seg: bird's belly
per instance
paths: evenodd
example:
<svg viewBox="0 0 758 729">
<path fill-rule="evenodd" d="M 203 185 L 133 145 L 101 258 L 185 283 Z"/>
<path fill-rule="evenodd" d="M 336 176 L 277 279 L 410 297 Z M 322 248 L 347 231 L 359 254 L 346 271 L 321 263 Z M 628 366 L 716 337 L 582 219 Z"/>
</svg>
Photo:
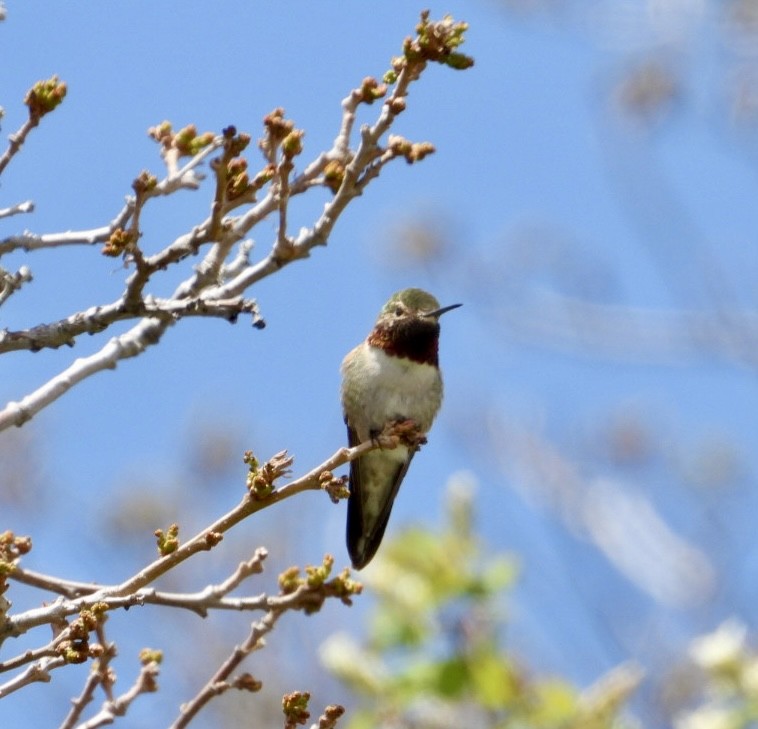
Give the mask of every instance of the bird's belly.
<svg viewBox="0 0 758 729">
<path fill-rule="evenodd" d="M 389 421 L 401 418 L 413 419 L 423 431 L 428 431 L 441 403 L 442 388 L 438 369 L 430 365 L 415 363 L 395 357 L 391 357 L 380 351 L 375 351 L 371 371 L 366 379 L 367 385 L 361 404 L 362 411 L 358 417 L 363 427 L 358 429 L 368 431 L 380 429 Z M 361 438 L 367 437 L 368 433 L 363 431 Z"/>
</svg>

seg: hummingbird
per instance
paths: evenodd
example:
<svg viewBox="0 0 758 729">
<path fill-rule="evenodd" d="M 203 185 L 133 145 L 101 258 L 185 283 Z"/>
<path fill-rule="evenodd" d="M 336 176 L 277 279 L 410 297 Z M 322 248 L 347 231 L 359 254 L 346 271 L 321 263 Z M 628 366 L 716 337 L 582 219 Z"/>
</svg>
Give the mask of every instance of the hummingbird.
<svg viewBox="0 0 758 729">
<path fill-rule="evenodd" d="M 442 307 L 434 296 L 418 288 L 408 288 L 393 294 L 381 310 L 369 337 L 344 357 L 341 368 L 342 379 L 341 398 L 350 447 L 377 437 L 390 422 L 412 421 L 422 433 L 428 432 L 441 405 L 443 386 L 438 364 L 439 320 L 441 315 L 462 305 L 456 304 Z M 393 449 L 370 451 L 350 463 L 349 492 L 346 536 L 348 550 L 354 569 L 362 569 L 372 560 L 380 544 L 397 494 L 415 452 L 413 447 L 402 444 Z"/>
</svg>

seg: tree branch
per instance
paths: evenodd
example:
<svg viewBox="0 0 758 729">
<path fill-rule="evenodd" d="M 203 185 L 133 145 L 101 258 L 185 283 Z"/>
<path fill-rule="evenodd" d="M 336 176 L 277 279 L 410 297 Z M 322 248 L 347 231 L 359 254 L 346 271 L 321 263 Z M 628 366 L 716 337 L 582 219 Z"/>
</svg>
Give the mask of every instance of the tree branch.
<svg viewBox="0 0 758 729">
<path fill-rule="evenodd" d="M 38 235 L 30 232 L 25 232 L 19 235 L 8 237 L 0 241 L 0 256 L 16 250 L 22 250 L 29 252 L 36 250 L 71 245 L 92 245 L 96 243 L 106 241 L 116 229 L 124 227 L 127 221 L 134 211 L 134 198 L 130 196 L 124 206 L 108 225 L 88 230 Z"/>
<path fill-rule="evenodd" d="M 76 729 L 93 729 L 113 723 L 116 718 L 124 716 L 133 701 L 141 694 L 155 692 L 157 688 L 156 680 L 159 673 L 159 664 L 155 661 L 149 661 L 143 665 L 137 678 L 129 690 L 116 698 L 105 701 L 100 711 L 88 720 L 79 724 Z"/>
<path fill-rule="evenodd" d="M 168 327 L 174 321 L 147 319 L 142 321 L 127 332 L 111 339 L 101 350 L 91 356 L 77 359 L 68 367 L 35 391 L 24 397 L 18 402 L 9 402 L 0 413 L 0 431 L 13 425 L 21 426 L 45 407 L 56 400 L 77 384 L 97 372 L 107 369 L 114 369 L 119 361 L 136 356 L 152 345 L 157 344 Z"/>
<path fill-rule="evenodd" d="M 34 117 L 33 115 L 29 115 L 20 128 L 13 134 L 9 135 L 9 144 L 0 158 L 0 175 L 5 169 L 15 155 L 19 152 L 25 141 L 28 135 L 39 123 L 39 117 Z"/>
<path fill-rule="evenodd" d="M 84 686 L 79 696 L 72 700 L 72 708 L 58 729 L 70 729 L 76 725 L 85 709 L 94 699 L 94 693 L 98 686 L 102 686 L 109 700 L 113 700 L 112 687 L 115 681 L 115 675 L 110 668 L 110 663 L 116 655 L 116 649 L 115 644 L 107 642 L 103 625 L 98 625 L 96 629 L 100 646 L 102 646 L 103 652 L 95 661 L 92 669 L 86 678 Z"/>
<path fill-rule="evenodd" d="M 99 333 L 119 320 L 142 319 L 130 331 L 112 339 L 95 354 L 76 360 L 44 385 L 0 411 L 0 429 L 23 424 L 75 385 L 103 369 L 114 368 L 120 360 L 136 356 L 159 341 L 168 327 L 184 316 L 212 316 L 234 321 L 241 313 L 251 313 L 255 327 L 263 326 L 255 301 L 242 297 L 247 288 L 295 260 L 306 257 L 314 246 L 325 245 L 340 214 L 388 162 L 402 155 L 411 163 L 431 150 L 427 144 L 422 154 L 412 154 L 414 144 L 398 150 L 391 140 L 386 150 L 378 143 L 404 108 L 409 85 L 420 77 L 429 60 L 449 63 L 450 53 L 458 44 L 457 29 L 447 20 L 431 24 L 423 14 L 418 39 L 407 48 L 404 57 L 395 61 L 397 76 L 374 125 L 362 127 L 357 150 L 353 154 L 349 146 L 358 104 L 371 103 L 387 94 L 387 86 L 369 78 L 342 101 L 342 125 L 330 151 L 317 156 L 302 173 L 290 181 L 294 157 L 302 153 L 302 134 L 277 110 L 266 118 L 266 135 L 261 144 L 268 166 L 250 183 L 244 161 L 234 167 L 235 197 L 227 200 L 227 188 L 233 155 L 246 146 L 250 139 L 230 127 L 218 136 L 198 135 L 192 126 L 175 133 L 167 123 L 149 131 L 161 143 L 168 174 L 161 182 L 145 172 L 133 184 L 136 193 L 108 226 L 85 231 L 38 236 L 27 233 L 0 241 L 0 253 L 107 241 L 105 253 L 122 256 L 135 264 L 135 270 L 129 277 L 122 297 L 115 302 L 75 313 L 60 321 L 23 330 L 0 332 L 0 353 L 25 349 L 31 351 L 74 344 L 80 335 Z M 221 158 L 215 160 L 216 187 L 211 214 L 207 219 L 152 256 L 145 256 L 138 246 L 140 212 L 148 199 L 199 186 L 197 167 L 220 147 L 225 147 Z M 328 186 L 335 194 L 311 229 L 303 228 L 294 240 L 287 234 L 288 207 L 292 199 L 315 185 Z M 278 211 L 278 228 L 271 250 L 262 260 L 246 266 L 247 258 L 238 256 L 224 272 L 224 263 L 234 243 L 245 238 L 255 225 Z M 197 253 L 204 243 L 214 243 L 194 273 L 178 286 L 170 298 L 156 298 L 144 292 L 152 275 Z M 222 217 L 223 212 L 247 204 L 252 204 L 242 215 Z M 258 203 L 254 202 L 255 191 L 271 181 L 268 191 Z M 179 157 L 198 150 L 184 166 L 179 168 Z M 338 162 L 332 178 L 325 177 L 328 164 Z"/>
<path fill-rule="evenodd" d="M 34 211 L 34 202 L 30 200 L 24 202 L 18 203 L 8 208 L 0 209 L 0 219 L 19 214 L 30 213 Z"/>
<path fill-rule="evenodd" d="M 20 570 L 9 572 L 8 579 L 16 579 L 18 573 L 19 582 L 47 587 L 62 596 L 51 604 L 9 617 L 0 627 L 0 644 L 9 637 L 17 637 L 40 625 L 56 623 L 101 603 L 107 609 L 148 603 L 180 606 L 202 614 L 204 610 L 218 606 L 227 609 L 252 609 L 277 607 L 276 599 L 262 596 L 237 602 L 221 600 L 225 588 L 233 589 L 238 580 L 257 572 L 265 552 L 257 552 L 250 561 L 239 566 L 234 574 L 218 587 L 210 587 L 203 591 L 205 603 L 198 595 L 179 595 L 142 590 L 161 576 L 199 552 L 208 551 L 221 541 L 223 534 L 251 515 L 304 491 L 311 490 L 331 490 L 334 480 L 332 471 L 376 448 L 393 449 L 401 442 L 390 426 L 380 437 L 351 448 L 341 448 L 325 461 L 307 473 L 285 485 L 265 493 L 254 491 L 247 493 L 238 505 L 170 553 L 160 557 L 117 586 L 101 586 L 60 580 Z M 273 457 L 269 463 L 281 471 L 281 465 L 292 463 L 284 452 Z M 66 637 L 65 630 L 56 637 L 53 646 Z M 7 662 L 0 664 L 0 671 L 6 670 Z"/>
</svg>

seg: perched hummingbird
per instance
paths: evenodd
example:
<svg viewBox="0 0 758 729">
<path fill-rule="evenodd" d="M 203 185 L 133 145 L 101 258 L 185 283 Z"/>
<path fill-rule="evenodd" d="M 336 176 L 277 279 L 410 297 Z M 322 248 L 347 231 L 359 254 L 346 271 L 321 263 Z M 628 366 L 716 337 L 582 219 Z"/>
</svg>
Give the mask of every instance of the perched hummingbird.
<svg viewBox="0 0 758 729">
<path fill-rule="evenodd" d="M 439 316 L 462 304 L 441 307 L 432 295 L 420 289 L 411 288 L 395 293 L 383 307 L 369 337 L 346 356 L 341 367 L 342 378 L 341 399 L 350 447 L 379 435 L 389 422 L 412 420 L 424 434 L 430 429 L 441 404 L 443 387 L 438 364 Z M 353 566 L 359 570 L 367 565 L 376 553 L 386 528 L 394 500 L 414 454 L 414 450 L 404 444 L 392 449 L 370 451 L 350 463 L 347 527 L 347 545 Z"/>
</svg>

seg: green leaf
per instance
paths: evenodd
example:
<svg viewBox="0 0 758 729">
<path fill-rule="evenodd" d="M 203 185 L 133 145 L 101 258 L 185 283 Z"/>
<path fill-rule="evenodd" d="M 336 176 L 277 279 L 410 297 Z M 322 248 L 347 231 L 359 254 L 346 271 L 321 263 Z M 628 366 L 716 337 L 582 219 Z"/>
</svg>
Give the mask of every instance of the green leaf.
<svg viewBox="0 0 758 729">
<path fill-rule="evenodd" d="M 518 696 L 520 683 L 511 663 L 508 659 L 492 652 L 482 655 L 477 655 L 471 660 L 469 669 L 475 698 L 478 703 L 487 709 L 499 709 L 506 708 L 512 705 Z"/>
<path fill-rule="evenodd" d="M 577 693 L 567 682 L 558 679 L 544 680 L 534 687 L 535 700 L 534 708 L 528 713 L 530 724 L 536 727 L 552 727 L 563 724 L 575 715 L 577 708 Z"/>
</svg>

